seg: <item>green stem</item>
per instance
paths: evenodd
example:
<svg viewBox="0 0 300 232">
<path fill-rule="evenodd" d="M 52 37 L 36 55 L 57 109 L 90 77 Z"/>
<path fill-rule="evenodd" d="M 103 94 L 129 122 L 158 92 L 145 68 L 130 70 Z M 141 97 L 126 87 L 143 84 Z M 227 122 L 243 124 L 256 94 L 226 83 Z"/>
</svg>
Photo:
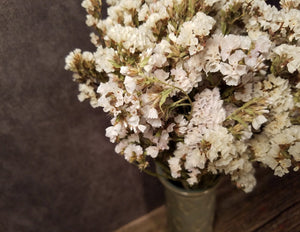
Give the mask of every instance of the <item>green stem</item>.
<svg viewBox="0 0 300 232">
<path fill-rule="evenodd" d="M 140 169 L 140 170 L 149 175 L 153 177 L 158 178 L 160 177 L 165 178 L 170 180 L 174 180 L 173 178 L 168 176 L 168 175 L 159 174 L 146 169 Z M 139 167 L 138 164 L 134 163 L 131 163 L 137 167 Z"/>
<path fill-rule="evenodd" d="M 189 0 L 188 7 L 188 16 L 186 20 L 187 21 L 188 21 L 192 18 L 195 13 L 195 0 Z"/>
<path fill-rule="evenodd" d="M 242 106 L 236 110 L 225 119 L 226 120 L 232 119 L 234 116 L 235 115 L 246 108 L 255 103 L 259 101 L 260 100 L 262 99 L 260 98 L 253 98 L 253 99 L 246 103 Z"/>
<path fill-rule="evenodd" d="M 177 89 L 184 94 L 189 102 L 190 106 L 191 106 L 191 110 L 188 117 L 190 120 L 191 116 L 191 113 L 193 109 L 193 106 L 191 98 L 189 96 L 182 88 L 175 86 L 172 85 L 167 83 L 160 80 L 155 77 L 150 78 L 154 81 L 170 87 Z"/>
<path fill-rule="evenodd" d="M 180 181 L 182 185 L 184 188 L 184 189 L 189 190 L 190 190 L 190 188 L 188 184 L 185 180 L 182 180 Z"/>
<path fill-rule="evenodd" d="M 172 105 L 175 105 L 183 101 L 187 100 L 187 97 L 186 97 L 184 98 L 183 98 L 177 101 L 172 103 Z"/>
</svg>

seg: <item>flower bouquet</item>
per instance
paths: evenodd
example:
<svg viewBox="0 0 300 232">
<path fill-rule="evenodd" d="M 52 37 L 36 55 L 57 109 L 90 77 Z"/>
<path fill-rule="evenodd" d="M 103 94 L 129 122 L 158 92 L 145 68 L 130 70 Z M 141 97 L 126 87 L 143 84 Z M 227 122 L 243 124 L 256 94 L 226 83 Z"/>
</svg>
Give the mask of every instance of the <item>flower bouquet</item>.
<svg viewBox="0 0 300 232">
<path fill-rule="evenodd" d="M 282 176 L 292 170 L 299 170 L 300 162 L 300 0 L 280 0 L 280 10 L 259 0 L 107 0 L 108 7 L 106 19 L 102 19 L 101 0 L 83 0 L 82 5 L 88 13 L 86 23 L 95 30 L 91 34 L 91 41 L 97 49 L 92 53 L 75 49 L 66 58 L 66 69 L 72 71 L 74 80 L 79 83 L 79 101 L 89 99 L 92 107 L 100 107 L 111 116 L 111 125 L 106 130 L 106 135 L 112 143 L 116 143 L 115 151 L 147 173 L 153 159 L 161 168 L 166 177 L 181 184 L 185 188 L 190 189 L 208 186 L 218 175 L 229 175 L 238 187 L 249 193 L 256 184 L 253 163 L 259 163 L 274 170 L 275 175 Z"/>
</svg>

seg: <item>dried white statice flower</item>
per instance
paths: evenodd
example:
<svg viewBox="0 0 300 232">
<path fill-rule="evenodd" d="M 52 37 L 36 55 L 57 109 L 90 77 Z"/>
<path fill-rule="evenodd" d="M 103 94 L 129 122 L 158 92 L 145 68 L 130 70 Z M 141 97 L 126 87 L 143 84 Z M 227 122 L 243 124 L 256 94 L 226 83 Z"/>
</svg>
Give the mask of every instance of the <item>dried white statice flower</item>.
<svg viewBox="0 0 300 232">
<path fill-rule="evenodd" d="M 86 23 L 95 29 L 91 36 L 91 42 L 97 47 L 93 53 L 76 49 L 67 56 L 65 68 L 73 72 L 73 80 L 79 83 L 79 101 L 89 99 L 92 107 L 100 107 L 111 116 L 111 125 L 106 130 L 106 135 L 112 143 L 116 143 L 115 151 L 123 156 L 128 161 L 135 164 L 142 170 L 146 170 L 151 158 L 164 167 L 165 173 L 170 179 L 180 182 L 187 188 L 204 187 L 218 175 L 229 175 L 239 188 L 249 193 L 256 184 L 253 164 L 258 162 L 274 170 L 274 175 L 283 176 L 291 170 L 298 171 L 300 165 L 300 1 L 290 0 L 280 0 L 281 9 L 268 5 L 264 0 L 206 0 L 202 1 L 172 0 L 151 1 L 109 0 L 106 19 L 101 18 L 101 0 L 83 0 L 82 5 L 88 13 Z"/>
</svg>

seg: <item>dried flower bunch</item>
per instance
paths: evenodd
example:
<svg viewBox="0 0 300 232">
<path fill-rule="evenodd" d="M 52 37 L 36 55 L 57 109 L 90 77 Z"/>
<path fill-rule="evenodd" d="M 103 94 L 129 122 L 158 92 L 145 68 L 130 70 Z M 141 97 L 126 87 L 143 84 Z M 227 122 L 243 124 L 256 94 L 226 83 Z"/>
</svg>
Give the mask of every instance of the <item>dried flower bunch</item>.
<svg viewBox="0 0 300 232">
<path fill-rule="evenodd" d="M 207 177 L 221 174 L 230 175 L 232 180 L 246 192 L 250 192 L 256 184 L 253 163 L 260 163 L 273 169 L 275 175 L 282 176 L 291 170 L 298 171 L 300 166 L 300 0 L 280 0 L 281 9 L 270 6 L 261 0 L 108 0 L 108 17 L 101 19 L 101 0 L 83 0 L 82 5 L 88 13 L 86 23 L 95 29 L 91 36 L 91 41 L 96 47 L 96 51 L 92 53 L 75 49 L 66 58 L 66 69 L 74 72 L 74 81 L 79 83 L 79 101 L 89 99 L 92 107 L 101 107 L 112 116 L 111 126 L 106 129 L 106 135 L 116 146 L 115 151 L 144 171 L 148 169 L 149 160 L 153 159 L 163 166 L 169 178 L 180 181 L 187 187 L 199 186 Z"/>
</svg>

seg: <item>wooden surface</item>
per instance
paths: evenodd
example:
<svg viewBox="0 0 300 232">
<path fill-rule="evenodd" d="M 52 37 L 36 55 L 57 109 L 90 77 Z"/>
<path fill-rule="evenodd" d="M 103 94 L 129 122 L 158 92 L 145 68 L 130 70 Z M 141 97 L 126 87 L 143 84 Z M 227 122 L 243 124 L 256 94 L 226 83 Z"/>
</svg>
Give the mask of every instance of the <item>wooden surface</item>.
<svg viewBox="0 0 300 232">
<path fill-rule="evenodd" d="M 141 217 L 137 219 L 122 227 L 115 231 L 113 232 L 167 232 L 166 227 L 167 223 L 165 215 L 166 215 L 166 210 L 164 205 L 160 207 Z"/>
<path fill-rule="evenodd" d="M 299 172 L 293 172 L 281 178 L 273 176 L 270 170 L 259 169 L 256 174 L 258 182 L 257 186 L 249 195 L 237 190 L 231 186 L 229 180 L 223 180 L 218 190 L 217 203 L 218 201 L 215 223 L 215 232 L 289 232 L 300 232 L 300 177 Z"/>
<path fill-rule="evenodd" d="M 256 174 L 258 183 L 255 189 L 249 195 L 235 188 L 228 178 L 224 178 L 221 182 L 218 188 L 216 216 L 214 226 L 214 232 L 300 232 L 300 174 L 293 172 L 281 178 L 273 176 L 271 170 L 259 169 Z M 163 206 L 117 230 L 116 232 L 166 232 L 166 228 L 165 207 Z"/>
</svg>

